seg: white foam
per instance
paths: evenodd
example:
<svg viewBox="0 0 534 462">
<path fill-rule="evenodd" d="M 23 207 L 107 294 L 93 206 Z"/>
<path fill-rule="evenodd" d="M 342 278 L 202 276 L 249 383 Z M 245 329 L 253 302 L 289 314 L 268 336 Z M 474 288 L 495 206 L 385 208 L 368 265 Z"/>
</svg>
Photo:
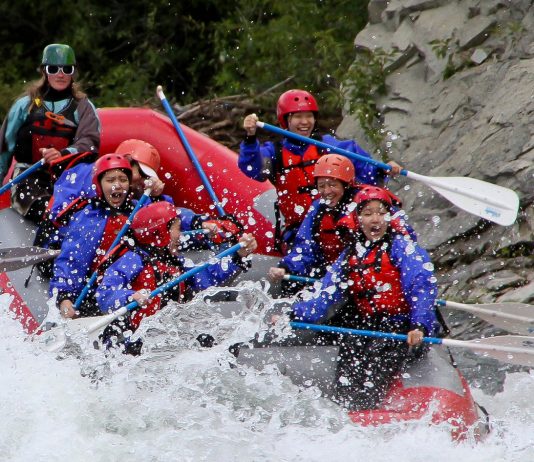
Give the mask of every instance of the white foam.
<svg viewBox="0 0 534 462">
<path fill-rule="evenodd" d="M 195 301 L 189 305 L 169 307 L 141 328 L 148 352 L 137 358 L 117 354 L 106 357 L 97 350 L 85 350 L 80 359 L 70 352 L 58 359 L 52 354 L 43 351 L 23 333 L 19 324 L 7 316 L 8 295 L 0 295 L 0 326 L 3 334 L 0 343 L 0 391 L 0 452 L 4 461 L 103 461 L 118 460 L 141 461 L 343 461 L 352 460 L 434 462 L 461 460 L 473 462 L 534 460 L 534 404 L 534 376 L 525 372 L 508 374 L 503 393 L 490 397 L 475 389 L 474 395 L 491 412 L 495 430 L 485 441 L 475 446 L 472 441 L 458 444 L 451 441 L 446 426 L 430 427 L 427 422 L 362 429 L 349 423 L 345 414 L 331 402 L 319 397 L 316 389 L 299 390 L 272 367 L 261 372 L 241 367 L 232 370 L 227 363 L 232 359 L 226 350 L 231 343 L 249 338 L 258 326 L 261 308 L 268 308 L 269 299 L 251 290 L 244 292 L 242 303 L 248 307 L 232 318 L 217 313 L 217 304 Z M 220 344 L 211 349 L 199 349 L 194 337 L 203 332 L 211 333 Z"/>
</svg>

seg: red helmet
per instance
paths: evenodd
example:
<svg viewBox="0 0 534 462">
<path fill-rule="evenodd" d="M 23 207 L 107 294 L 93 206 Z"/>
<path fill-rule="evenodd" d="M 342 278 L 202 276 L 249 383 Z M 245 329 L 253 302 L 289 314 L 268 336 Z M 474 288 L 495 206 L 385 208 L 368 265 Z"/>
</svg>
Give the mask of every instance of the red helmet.
<svg viewBox="0 0 534 462">
<path fill-rule="evenodd" d="M 93 170 L 93 183 L 96 188 L 97 197 L 102 197 L 102 189 L 100 184 L 101 176 L 107 171 L 117 169 L 124 170 L 131 182 L 132 170 L 130 163 L 126 157 L 120 154 L 112 153 L 101 156 L 95 163 Z"/>
<path fill-rule="evenodd" d="M 355 195 L 354 201 L 357 205 L 357 210 L 360 211 L 364 204 L 369 201 L 374 200 L 378 200 L 385 204 L 389 208 L 394 205 L 402 208 L 402 201 L 394 194 L 388 190 L 379 187 L 367 185 L 361 188 L 359 192 Z"/>
<path fill-rule="evenodd" d="M 140 167 L 143 172 L 150 177 L 157 176 L 157 172 L 160 167 L 160 155 L 156 148 L 150 144 L 142 140 L 136 139 L 129 139 L 122 142 L 116 149 L 116 153 L 131 156 L 132 159 L 138 162 Z"/>
<path fill-rule="evenodd" d="M 336 154 L 328 154 L 321 156 L 315 165 L 313 174 L 316 179 L 319 177 L 327 177 L 340 180 L 348 184 L 352 184 L 355 176 L 355 169 L 353 163 L 346 157 Z"/>
<path fill-rule="evenodd" d="M 279 123 L 282 128 L 287 129 L 287 117 L 290 113 L 310 111 L 314 112 L 316 117 L 319 110 L 318 105 L 314 97 L 309 92 L 302 90 L 294 89 L 285 92 L 279 97 L 277 105 L 277 116 Z"/>
<path fill-rule="evenodd" d="M 136 214 L 132 222 L 131 228 L 138 243 L 142 245 L 153 245 L 157 247 L 164 247 L 168 245 L 170 241 L 170 237 L 169 226 L 171 222 L 179 216 L 179 214 L 175 206 L 166 201 L 158 201 L 142 207 Z"/>
</svg>

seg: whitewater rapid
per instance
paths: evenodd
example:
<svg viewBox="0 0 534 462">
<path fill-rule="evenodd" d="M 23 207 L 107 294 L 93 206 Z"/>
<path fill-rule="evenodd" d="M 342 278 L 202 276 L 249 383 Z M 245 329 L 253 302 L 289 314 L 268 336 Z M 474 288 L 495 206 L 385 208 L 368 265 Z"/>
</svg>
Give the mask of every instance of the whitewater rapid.
<svg viewBox="0 0 534 462">
<path fill-rule="evenodd" d="M 0 363 L 2 367 L 0 375 L 0 461 L 107 461 L 291 461 L 322 462 L 355 460 L 409 462 L 472 461 L 534 461 L 534 374 L 526 372 L 507 373 L 503 391 L 492 396 L 484 393 L 475 382 L 473 396 L 490 412 L 493 431 L 483 442 L 476 444 L 472 439 L 458 444 L 451 441 L 447 426 L 429 426 L 427 421 L 379 428 L 361 428 L 354 425 L 336 405 L 320 397 L 315 388 L 300 390 L 272 368 L 261 372 L 241 366 L 232 369 L 228 346 L 251 337 L 259 327 L 262 313 L 270 302 L 259 284 L 247 283 L 239 300 L 246 308 L 233 316 L 217 313 L 217 305 L 196 300 L 186 305 L 168 307 L 143 325 L 140 332 L 144 340 L 144 354 L 139 357 L 103 353 L 83 343 L 58 355 L 49 353 L 23 333 L 20 324 L 8 314 L 9 295 L 0 295 Z M 201 348 L 195 340 L 198 333 L 211 333 L 219 343 L 211 349 Z"/>
</svg>

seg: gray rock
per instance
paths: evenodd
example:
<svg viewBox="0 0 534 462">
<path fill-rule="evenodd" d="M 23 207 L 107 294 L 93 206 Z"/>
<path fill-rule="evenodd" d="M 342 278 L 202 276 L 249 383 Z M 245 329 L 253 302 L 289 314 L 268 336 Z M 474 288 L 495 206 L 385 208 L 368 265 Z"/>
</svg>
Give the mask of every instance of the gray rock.
<svg viewBox="0 0 534 462">
<path fill-rule="evenodd" d="M 506 293 L 497 299 L 497 302 L 515 302 L 530 303 L 534 302 L 534 280 L 526 285 L 520 288 L 511 290 Z"/>
<path fill-rule="evenodd" d="M 392 33 L 382 24 L 370 24 L 356 36 L 354 43 L 356 49 L 370 50 L 383 49 L 389 51 L 392 47 L 392 41 L 391 43 Z"/>
<path fill-rule="evenodd" d="M 478 16 L 468 20 L 459 32 L 458 37 L 459 35 L 458 41 L 460 49 L 466 49 L 480 45 L 488 38 L 490 31 L 496 23 L 496 19 L 492 17 L 486 17 Z"/>
<path fill-rule="evenodd" d="M 405 17 L 411 14 L 420 12 L 421 11 L 438 7 L 449 3 L 449 0 L 390 0 L 387 7 L 382 14 L 382 19 L 384 23 L 391 23 L 396 28 Z"/>
<path fill-rule="evenodd" d="M 470 59 L 476 64 L 480 64 L 484 62 L 488 57 L 489 55 L 485 50 L 481 48 L 477 48 L 472 54 Z"/>
<path fill-rule="evenodd" d="M 498 292 L 511 287 L 519 287 L 524 286 L 527 282 L 525 279 L 512 271 L 508 270 L 493 272 L 475 280 L 474 283 L 482 286 L 494 292 Z"/>
<path fill-rule="evenodd" d="M 368 6 L 368 18 L 370 24 L 381 23 L 381 16 L 383 12 L 386 8 L 389 0 L 370 0 Z"/>
<path fill-rule="evenodd" d="M 534 294 L 534 100 L 532 93 L 534 81 L 534 7 L 531 1 L 463 0 L 437 1 L 391 0 L 383 10 L 383 1 L 375 5 L 381 12 L 381 22 L 372 23 L 357 36 L 359 46 L 371 49 L 378 47 L 388 51 L 398 49 L 399 58 L 394 63 L 395 70 L 386 78 L 387 94 L 376 98 L 387 136 L 386 154 L 411 171 L 424 175 L 440 177 L 468 176 L 516 190 L 522 200 L 517 222 L 513 226 L 505 227 L 486 222 L 451 203 L 425 184 L 403 178 L 390 181 L 390 188 L 401 196 L 411 224 L 418 234 L 421 245 L 428 248 L 435 263 L 441 291 L 450 297 L 485 301 L 534 301 Z M 439 58 L 430 43 L 433 39 L 449 45 L 444 58 Z M 459 69 L 444 80 L 444 71 L 450 59 Z M 358 123 L 342 122 L 345 133 L 357 132 Z M 483 42 L 483 48 L 472 49 Z"/>
</svg>

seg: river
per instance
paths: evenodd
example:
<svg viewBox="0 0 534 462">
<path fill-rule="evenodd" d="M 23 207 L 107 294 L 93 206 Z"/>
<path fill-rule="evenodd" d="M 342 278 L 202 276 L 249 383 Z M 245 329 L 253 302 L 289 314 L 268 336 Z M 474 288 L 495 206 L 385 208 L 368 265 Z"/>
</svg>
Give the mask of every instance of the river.
<svg viewBox="0 0 534 462">
<path fill-rule="evenodd" d="M 272 368 L 261 372 L 243 367 L 230 367 L 232 359 L 227 346 L 250 337 L 259 326 L 261 310 L 271 303 L 259 284 L 249 283 L 242 291 L 241 302 L 246 308 L 232 316 L 217 313 L 217 304 L 209 304 L 196 300 L 184 306 L 170 306 L 143 324 L 144 354 L 136 358 L 113 352 L 106 355 L 84 344 L 74 345 L 58 355 L 47 352 L 23 333 L 19 323 L 7 314 L 9 295 L 0 295 L 0 327 L 3 333 L 0 343 L 1 389 L 0 453 L 2 461 L 120 461 L 293 461 L 320 462 L 356 460 L 409 462 L 472 461 L 534 461 L 534 375 L 527 371 L 509 372 L 491 362 L 502 374 L 493 374 L 472 356 L 462 356 L 475 399 L 491 414 L 492 433 L 478 445 L 472 440 L 456 443 L 451 441 L 447 425 L 429 426 L 427 421 L 387 425 L 380 428 L 362 428 L 355 426 L 337 406 L 320 396 L 314 388 L 300 390 Z M 210 332 L 219 343 L 212 348 L 201 348 L 195 340 L 197 333 Z M 478 378 L 476 370 L 484 371 Z"/>
</svg>

